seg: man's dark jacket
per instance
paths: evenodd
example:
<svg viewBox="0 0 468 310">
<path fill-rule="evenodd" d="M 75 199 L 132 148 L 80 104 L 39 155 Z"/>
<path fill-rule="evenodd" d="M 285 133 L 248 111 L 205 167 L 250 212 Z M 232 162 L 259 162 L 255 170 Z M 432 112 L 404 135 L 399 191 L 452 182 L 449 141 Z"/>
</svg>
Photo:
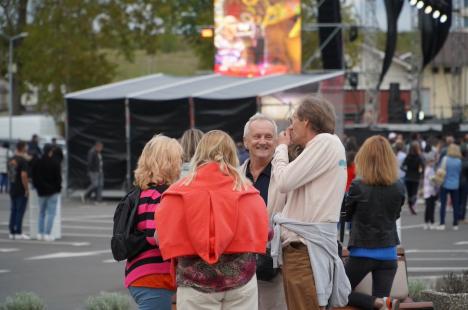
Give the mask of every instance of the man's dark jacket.
<svg viewBox="0 0 468 310">
<path fill-rule="evenodd" d="M 46 154 L 33 165 L 32 170 L 32 177 L 33 183 L 40 197 L 49 196 L 60 192 L 61 190 L 62 177 L 61 176 L 61 166 L 57 161 L 50 157 Z"/>
</svg>

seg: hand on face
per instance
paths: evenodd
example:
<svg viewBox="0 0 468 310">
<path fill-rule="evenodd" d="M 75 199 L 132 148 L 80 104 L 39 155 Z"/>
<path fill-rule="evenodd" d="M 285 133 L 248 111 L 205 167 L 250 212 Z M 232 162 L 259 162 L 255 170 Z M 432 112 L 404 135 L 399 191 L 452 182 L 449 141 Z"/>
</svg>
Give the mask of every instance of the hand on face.
<svg viewBox="0 0 468 310">
<path fill-rule="evenodd" d="M 282 144 L 289 145 L 291 144 L 291 128 L 289 127 L 284 131 L 280 132 L 278 139 L 278 144 Z"/>
</svg>

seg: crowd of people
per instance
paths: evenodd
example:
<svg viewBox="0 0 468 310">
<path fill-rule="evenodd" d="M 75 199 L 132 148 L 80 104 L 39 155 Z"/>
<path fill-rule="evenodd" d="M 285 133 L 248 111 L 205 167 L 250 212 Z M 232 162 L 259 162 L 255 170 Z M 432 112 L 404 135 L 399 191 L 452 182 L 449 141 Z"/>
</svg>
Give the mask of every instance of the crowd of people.
<svg viewBox="0 0 468 310">
<path fill-rule="evenodd" d="M 176 300 L 178 309 L 321 309 L 351 305 L 367 309 L 397 309 L 399 302 L 388 297 L 396 271 L 398 236 L 395 226 L 405 199 L 405 186 L 400 177 L 399 163 L 388 140 L 380 136 L 370 137 L 360 149 L 354 141 L 343 143 L 335 133 L 335 113 L 332 105 L 322 98 L 307 98 L 302 101 L 292 115 L 289 128 L 279 133 L 275 121 L 266 115 L 256 114 L 245 123 L 243 146 L 249 155 L 241 165 L 234 140 L 226 133 L 217 129 L 206 133 L 193 129 L 188 130 L 179 141 L 159 134 L 151 139 L 144 148 L 135 171 L 135 185 L 142 190 L 137 202 L 138 217 L 134 228 L 147 237 L 147 246 L 126 262 L 124 283 L 140 309 L 171 309 L 171 301 Z M 352 227 L 348 248 L 350 257 L 344 265 L 336 241 L 342 206 Z M 368 295 L 352 291 L 368 272 L 372 272 L 374 278 L 372 294 Z M 370 239 L 367 227 L 372 227 L 374 237 Z M 381 204 L 381 194 L 388 198 Z"/>
</svg>

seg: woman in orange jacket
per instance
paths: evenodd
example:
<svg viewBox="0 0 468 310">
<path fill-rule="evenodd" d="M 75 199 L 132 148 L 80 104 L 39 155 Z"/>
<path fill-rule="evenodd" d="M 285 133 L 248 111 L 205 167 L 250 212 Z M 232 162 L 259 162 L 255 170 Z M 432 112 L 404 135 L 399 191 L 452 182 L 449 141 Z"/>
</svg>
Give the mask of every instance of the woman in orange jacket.
<svg viewBox="0 0 468 310">
<path fill-rule="evenodd" d="M 224 132 L 216 130 L 206 133 L 200 141 L 192 160 L 192 172 L 169 188 L 163 195 L 160 206 L 155 212 L 156 234 L 163 259 L 173 259 L 177 286 L 177 306 L 179 310 L 194 309 L 258 309 L 258 304 L 255 253 L 265 253 L 268 234 L 268 223 L 266 207 L 259 193 L 242 174 L 237 171 L 238 161 L 234 141 Z"/>
</svg>

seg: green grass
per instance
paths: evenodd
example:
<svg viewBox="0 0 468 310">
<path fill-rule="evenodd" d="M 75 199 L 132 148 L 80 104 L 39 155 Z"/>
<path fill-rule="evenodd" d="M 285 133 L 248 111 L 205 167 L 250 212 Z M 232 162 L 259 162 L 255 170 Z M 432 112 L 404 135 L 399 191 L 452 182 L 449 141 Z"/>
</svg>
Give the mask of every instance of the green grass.
<svg viewBox="0 0 468 310">
<path fill-rule="evenodd" d="M 114 80 L 118 81 L 141 76 L 157 73 L 162 73 L 183 76 L 189 76 L 196 73 L 198 66 L 198 60 L 195 54 L 190 49 L 185 51 L 179 51 L 168 53 L 158 53 L 155 55 L 148 55 L 143 51 L 136 51 L 135 54 L 134 61 L 130 62 L 124 59 L 124 57 L 118 55 L 114 52 L 109 52 L 108 56 L 110 61 L 117 64 L 117 74 Z"/>
</svg>

